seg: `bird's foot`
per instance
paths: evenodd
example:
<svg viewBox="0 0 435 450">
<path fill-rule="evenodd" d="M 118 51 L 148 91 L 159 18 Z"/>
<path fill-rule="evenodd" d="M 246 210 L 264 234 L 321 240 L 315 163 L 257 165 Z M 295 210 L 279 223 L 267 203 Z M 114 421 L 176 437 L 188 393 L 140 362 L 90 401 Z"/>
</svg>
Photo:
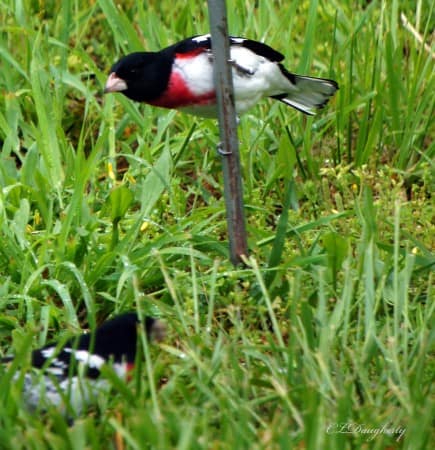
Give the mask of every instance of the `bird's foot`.
<svg viewBox="0 0 435 450">
<path fill-rule="evenodd" d="M 232 152 L 230 151 L 226 151 L 223 146 L 222 142 L 219 142 L 217 145 L 217 150 L 218 154 L 222 155 L 223 156 L 227 156 L 232 154 Z"/>
<path fill-rule="evenodd" d="M 234 60 L 229 58 L 228 63 L 236 69 L 241 75 L 250 76 L 254 75 L 255 71 L 252 70 L 248 68 L 244 67 L 239 64 Z"/>
</svg>

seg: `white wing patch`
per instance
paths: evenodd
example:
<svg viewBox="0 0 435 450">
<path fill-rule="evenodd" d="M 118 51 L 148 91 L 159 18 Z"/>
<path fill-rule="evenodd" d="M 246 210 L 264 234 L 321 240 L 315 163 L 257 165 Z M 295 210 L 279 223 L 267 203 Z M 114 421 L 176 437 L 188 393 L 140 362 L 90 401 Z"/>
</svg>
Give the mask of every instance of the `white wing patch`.
<svg viewBox="0 0 435 450">
<path fill-rule="evenodd" d="M 211 34 L 205 34 L 203 35 L 197 36 L 193 38 L 192 37 L 192 41 L 199 43 L 205 42 L 211 39 Z M 241 44 L 247 40 L 244 38 L 229 36 L 231 44 Z"/>
<path fill-rule="evenodd" d="M 74 350 L 70 348 L 64 348 L 63 351 L 73 354 L 74 357 L 77 361 L 82 362 L 89 366 L 91 368 L 100 369 L 105 362 L 105 359 L 95 354 L 91 354 L 85 350 Z"/>
<path fill-rule="evenodd" d="M 210 34 L 206 34 L 204 35 L 197 36 L 193 38 L 192 37 L 192 41 L 199 43 L 207 41 L 211 37 Z"/>
<path fill-rule="evenodd" d="M 245 41 L 247 40 L 245 38 L 233 37 L 231 36 L 230 38 L 231 42 L 237 44 L 241 44 Z"/>
<path fill-rule="evenodd" d="M 64 370 L 66 367 L 65 368 L 59 367 L 53 367 L 51 366 L 46 369 L 45 369 L 47 373 L 49 373 L 53 375 L 60 376 L 64 375 Z"/>
<path fill-rule="evenodd" d="M 40 352 L 43 357 L 47 359 L 51 358 L 55 355 L 56 351 L 56 347 L 49 347 L 42 349 Z"/>
</svg>

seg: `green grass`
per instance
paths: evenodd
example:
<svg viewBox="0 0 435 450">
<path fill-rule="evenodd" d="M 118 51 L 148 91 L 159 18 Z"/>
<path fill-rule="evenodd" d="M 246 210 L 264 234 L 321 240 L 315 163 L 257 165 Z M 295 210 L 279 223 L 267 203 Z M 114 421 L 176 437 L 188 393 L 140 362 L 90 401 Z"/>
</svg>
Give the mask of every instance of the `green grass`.
<svg viewBox="0 0 435 450">
<path fill-rule="evenodd" d="M 215 149 L 218 138 L 217 123 L 133 103 L 118 95 L 102 97 L 102 90 L 110 65 L 124 52 L 160 48 L 184 37 L 209 31 L 206 2 L 139 2 L 85 1 L 42 2 L 0 1 L 0 354 L 18 353 L 16 365 L 0 368 L 0 449 L 306 449 L 426 449 L 432 447 L 433 379 L 434 240 L 433 209 L 435 134 L 433 122 L 435 91 L 434 58 L 401 22 L 402 12 L 428 45 L 433 34 L 434 1 L 257 1 L 233 1 L 229 10 L 230 33 L 263 40 L 284 53 L 289 70 L 337 79 L 341 89 L 323 113 L 311 119 L 267 100 L 242 118 L 239 130 L 250 255 L 244 268 L 234 269 L 229 262 L 220 160 Z M 113 379 L 113 393 L 69 426 L 56 410 L 36 416 L 23 409 L 18 389 L 10 384 L 13 371 L 26 360 L 30 349 L 72 332 L 93 327 L 109 315 L 135 308 L 165 320 L 170 333 L 164 344 L 143 347 L 143 362 L 128 385 Z M 384 426 L 396 432 L 372 434 Z"/>
</svg>

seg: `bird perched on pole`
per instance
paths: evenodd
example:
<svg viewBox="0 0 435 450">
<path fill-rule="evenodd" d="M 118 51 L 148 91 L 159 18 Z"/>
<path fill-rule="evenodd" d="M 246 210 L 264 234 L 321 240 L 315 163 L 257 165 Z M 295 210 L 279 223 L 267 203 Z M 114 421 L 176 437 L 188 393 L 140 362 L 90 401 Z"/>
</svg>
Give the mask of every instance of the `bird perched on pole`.
<svg viewBox="0 0 435 450">
<path fill-rule="evenodd" d="M 61 344 L 52 343 L 31 352 L 30 370 L 22 374 L 18 373 L 14 375 L 15 384 L 22 385 L 22 394 L 24 402 L 29 410 L 44 410 L 51 406 L 58 408 L 61 413 L 68 416 L 80 414 L 86 406 L 96 399 L 101 392 L 110 392 L 110 382 L 100 375 L 104 366 L 110 365 L 114 372 L 121 378 L 125 378 L 132 369 L 135 363 L 138 335 L 138 329 L 141 325 L 137 314 L 133 312 L 123 314 L 105 322 L 92 333 L 83 334 L 73 338 Z M 144 330 L 149 340 L 163 340 L 165 330 L 163 322 L 146 316 L 143 322 Z M 6 363 L 13 361 L 14 356 L 2 358 L 1 362 Z"/>
<path fill-rule="evenodd" d="M 105 93 L 120 92 L 132 100 L 166 108 L 172 108 L 202 117 L 217 117 L 216 97 L 214 88 L 213 57 L 211 50 L 211 38 L 209 34 L 188 38 L 157 52 L 138 52 L 127 55 L 113 65 L 105 86 Z M 240 37 L 230 37 L 230 62 L 232 70 L 236 110 L 238 114 L 244 113 L 262 99 L 267 97 L 278 100 L 306 114 L 311 115 L 324 106 L 338 88 L 338 84 L 333 80 L 299 75 L 290 72 L 282 65 L 283 55 L 265 44 Z"/>
</svg>

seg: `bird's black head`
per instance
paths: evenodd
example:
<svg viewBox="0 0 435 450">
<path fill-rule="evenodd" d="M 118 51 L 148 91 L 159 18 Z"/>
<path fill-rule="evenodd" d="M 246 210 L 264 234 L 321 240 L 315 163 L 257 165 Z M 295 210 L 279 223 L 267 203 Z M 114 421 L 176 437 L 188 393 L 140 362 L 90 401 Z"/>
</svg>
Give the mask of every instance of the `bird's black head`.
<svg viewBox="0 0 435 450">
<path fill-rule="evenodd" d="M 105 93 L 114 92 L 121 92 L 129 98 L 136 101 L 143 102 L 150 102 L 157 98 L 166 90 L 173 62 L 171 56 L 162 52 L 155 53 L 149 52 L 137 52 L 128 55 L 122 58 L 112 66 L 104 91 Z"/>
<path fill-rule="evenodd" d="M 87 349 L 93 345 L 93 350 L 91 347 L 90 351 L 107 359 L 112 357 L 115 362 L 120 362 L 124 360 L 129 363 L 133 363 L 135 359 L 136 354 L 137 332 L 140 322 L 137 314 L 133 312 L 120 315 L 102 324 L 96 331 L 93 344 L 91 335 L 83 335 L 79 344 L 79 348 L 87 347 Z M 151 340 L 162 340 L 164 336 L 164 325 L 159 320 L 149 317 L 144 317 L 144 326 L 147 337 Z M 86 342 L 81 341 L 86 340 Z"/>
</svg>

